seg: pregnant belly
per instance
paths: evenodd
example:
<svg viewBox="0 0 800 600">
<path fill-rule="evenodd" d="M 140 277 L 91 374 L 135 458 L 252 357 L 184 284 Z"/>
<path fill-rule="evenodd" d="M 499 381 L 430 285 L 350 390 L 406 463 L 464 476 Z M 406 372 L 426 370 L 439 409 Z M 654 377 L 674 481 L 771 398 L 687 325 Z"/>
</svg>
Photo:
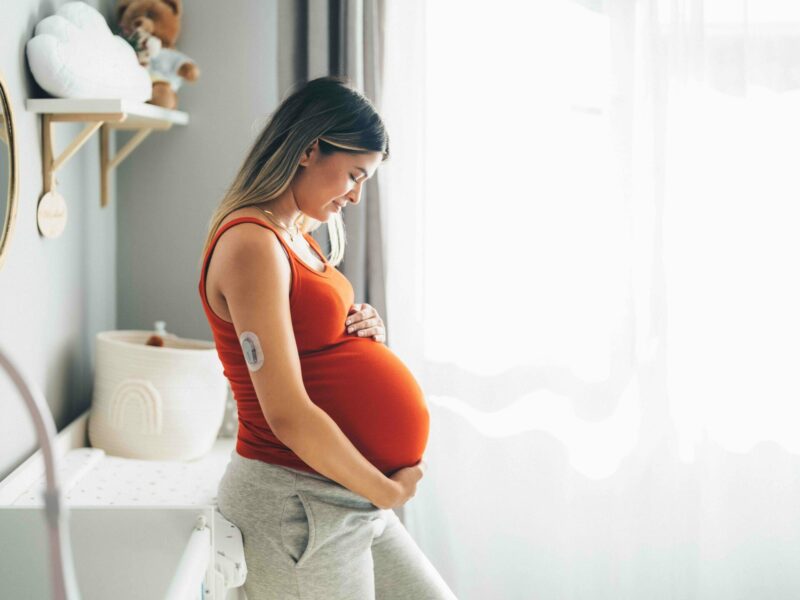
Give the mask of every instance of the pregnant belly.
<svg viewBox="0 0 800 600">
<path fill-rule="evenodd" d="M 307 354 L 301 360 L 304 384 L 311 400 L 329 414 L 356 448 L 377 468 L 387 475 L 403 467 L 413 465 L 422 458 L 427 443 L 429 431 L 429 414 L 422 389 L 408 368 L 387 346 L 371 339 L 351 338 L 323 351 Z"/>
</svg>

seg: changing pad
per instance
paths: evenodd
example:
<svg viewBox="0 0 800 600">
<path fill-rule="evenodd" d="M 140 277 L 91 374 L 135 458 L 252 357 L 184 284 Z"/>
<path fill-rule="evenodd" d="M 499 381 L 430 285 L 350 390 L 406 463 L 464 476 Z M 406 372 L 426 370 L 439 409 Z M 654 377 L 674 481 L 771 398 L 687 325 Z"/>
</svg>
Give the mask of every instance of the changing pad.
<svg viewBox="0 0 800 600">
<path fill-rule="evenodd" d="M 199 459 L 192 461 L 166 461 L 140 460 L 107 455 L 102 449 L 87 447 L 75 448 L 66 452 L 59 460 L 59 473 L 63 502 L 68 506 L 140 506 L 145 507 L 214 506 L 214 566 L 226 589 L 237 588 L 244 583 L 247 573 L 241 531 L 216 509 L 216 495 L 218 484 L 234 450 L 235 438 L 218 438 L 211 451 Z M 18 494 L 9 506 L 42 506 L 46 479 L 44 475 Z"/>
</svg>

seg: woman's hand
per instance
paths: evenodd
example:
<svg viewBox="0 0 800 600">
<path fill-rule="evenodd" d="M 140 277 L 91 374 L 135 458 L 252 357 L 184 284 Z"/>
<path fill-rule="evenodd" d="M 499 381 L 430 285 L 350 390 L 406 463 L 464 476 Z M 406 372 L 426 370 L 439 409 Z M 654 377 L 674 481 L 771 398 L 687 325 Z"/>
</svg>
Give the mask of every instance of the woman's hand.
<svg viewBox="0 0 800 600">
<path fill-rule="evenodd" d="M 398 470 L 389 477 L 392 487 L 392 493 L 390 499 L 385 500 L 380 504 L 375 504 L 376 507 L 383 509 L 390 509 L 402 507 L 409 500 L 415 496 L 418 483 L 424 475 L 427 468 L 426 460 L 422 459 L 417 463 L 409 467 L 405 467 Z"/>
<path fill-rule="evenodd" d="M 361 337 L 372 336 L 377 342 L 385 342 L 386 338 L 384 323 L 374 308 L 370 304 L 363 303 L 361 304 L 354 304 L 349 308 L 348 315 L 345 323 L 348 333 Z"/>
</svg>

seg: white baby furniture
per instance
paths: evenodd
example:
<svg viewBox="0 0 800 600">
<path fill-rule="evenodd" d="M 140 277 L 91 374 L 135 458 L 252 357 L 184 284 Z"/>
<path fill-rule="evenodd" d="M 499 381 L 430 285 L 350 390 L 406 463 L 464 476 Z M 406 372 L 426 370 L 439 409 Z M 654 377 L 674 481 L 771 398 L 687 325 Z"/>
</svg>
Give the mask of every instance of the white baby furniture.
<svg viewBox="0 0 800 600">
<path fill-rule="evenodd" d="M 198 600 L 245 600 L 242 587 L 246 574 L 241 532 L 220 514 L 216 506 L 216 490 L 235 445 L 235 438 L 218 438 L 209 454 L 193 461 L 151 461 L 110 456 L 100 449 L 88 447 L 87 412 L 60 433 L 57 440 L 64 502 L 69 508 L 69 527 L 75 565 L 82 600 Z M 48 547 L 43 509 L 44 464 L 39 450 L 0 483 L 0 598 L 50 598 Z"/>
</svg>

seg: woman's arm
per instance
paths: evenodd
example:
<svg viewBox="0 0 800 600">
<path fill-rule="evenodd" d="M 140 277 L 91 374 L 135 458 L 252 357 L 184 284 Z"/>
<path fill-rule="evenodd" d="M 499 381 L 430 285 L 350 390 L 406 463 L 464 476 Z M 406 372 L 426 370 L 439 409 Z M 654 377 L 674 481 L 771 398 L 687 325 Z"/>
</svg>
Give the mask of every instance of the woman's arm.
<svg viewBox="0 0 800 600">
<path fill-rule="evenodd" d="M 316 471 L 367 499 L 380 508 L 392 506 L 400 493 L 399 484 L 388 478 L 365 458 L 344 434 L 330 416 L 312 402 L 304 387 L 289 305 L 291 271 L 284 249 L 274 235 L 265 235 L 264 229 L 258 225 L 243 223 L 225 232 L 220 238 L 215 249 L 215 258 L 220 266 L 219 284 L 245 355 L 253 384 L 264 416 L 276 437 Z"/>
<path fill-rule="evenodd" d="M 385 476 L 361 454 L 344 434 L 334 420 L 324 411 L 309 401 L 308 410 L 296 412 L 297 419 L 282 423 L 280 431 L 274 431 L 277 437 L 306 463 L 322 474 L 367 499 L 379 508 L 389 508 L 395 505 L 400 494 L 398 484 Z"/>
</svg>

